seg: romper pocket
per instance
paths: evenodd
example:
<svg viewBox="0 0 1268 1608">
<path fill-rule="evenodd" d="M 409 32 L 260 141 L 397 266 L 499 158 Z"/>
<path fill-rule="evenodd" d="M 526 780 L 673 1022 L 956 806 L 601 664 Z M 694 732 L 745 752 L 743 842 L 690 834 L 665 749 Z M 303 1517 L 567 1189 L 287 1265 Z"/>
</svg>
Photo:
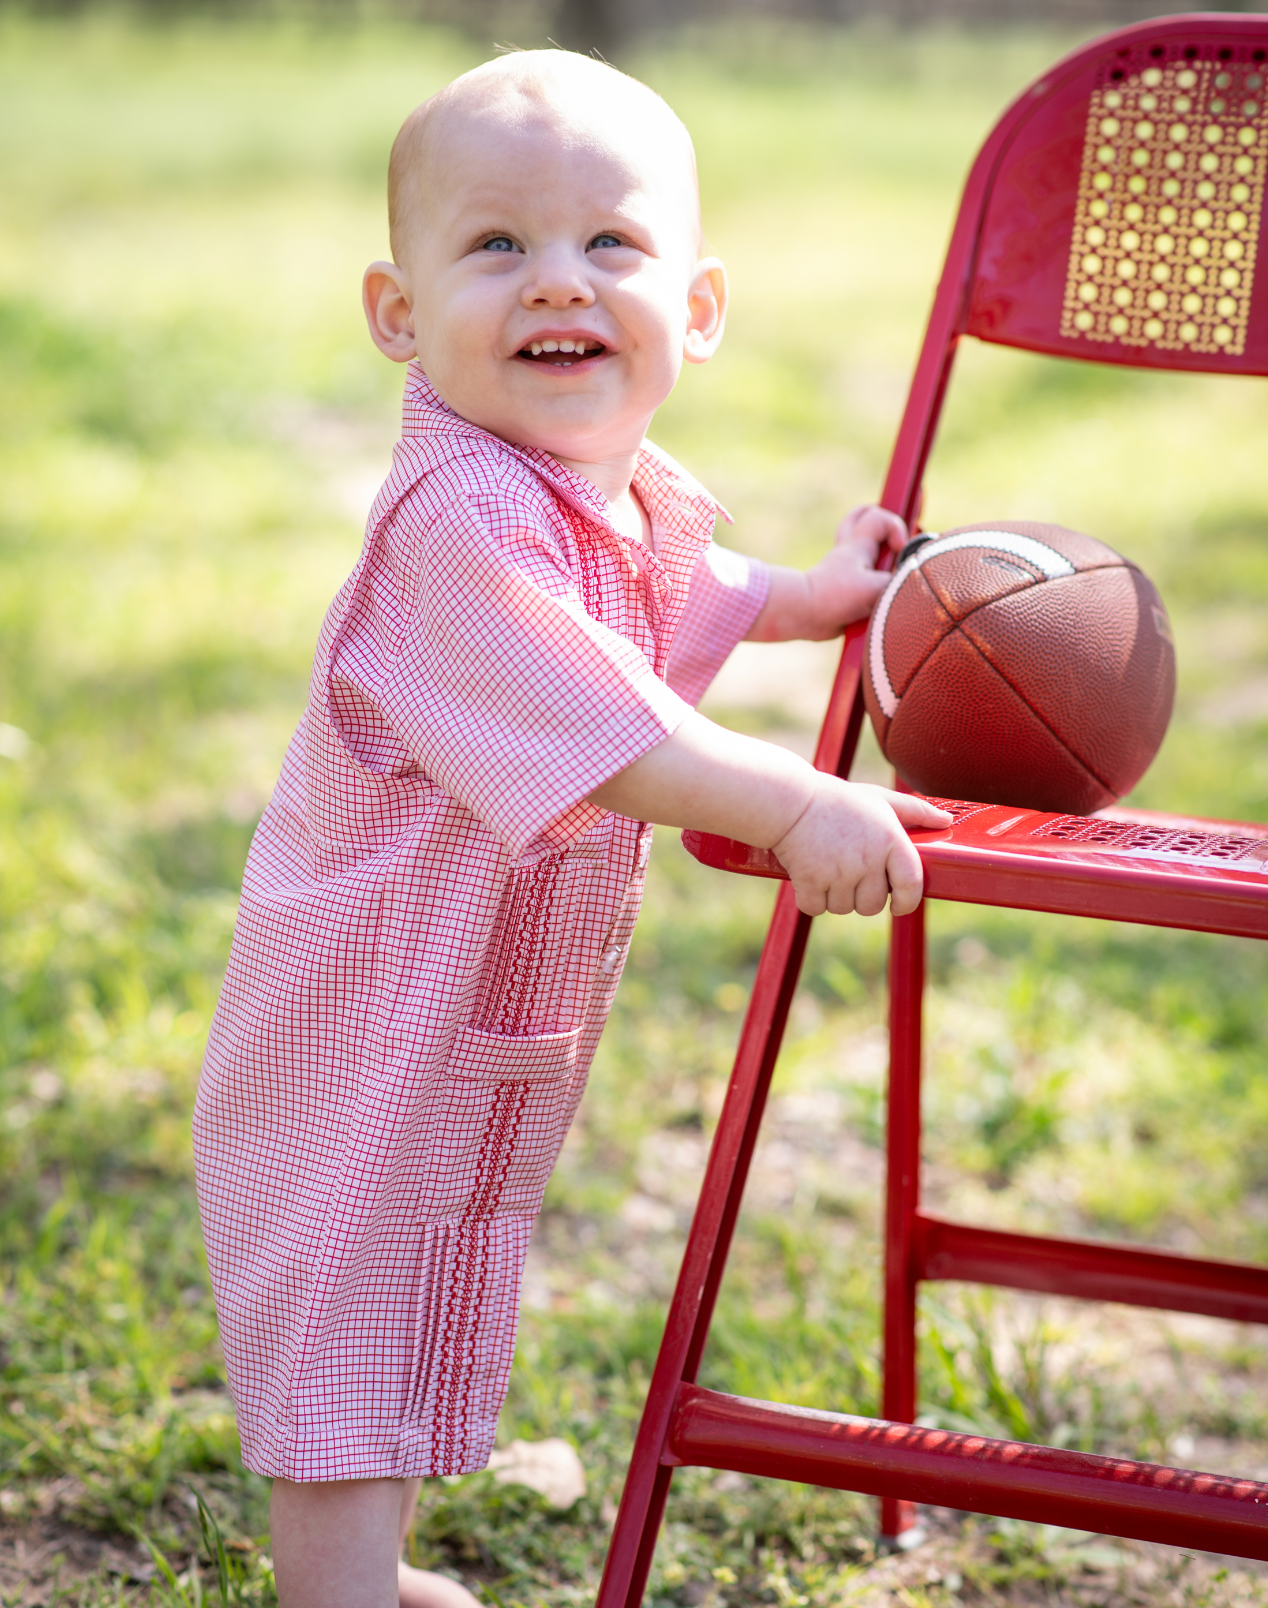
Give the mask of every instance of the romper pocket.
<svg viewBox="0 0 1268 1608">
<path fill-rule="evenodd" d="M 575 1069 L 581 1028 L 538 1035 L 507 1036 L 496 1034 L 474 1026 L 466 1026 L 457 1035 L 449 1063 L 449 1071 L 456 1077 L 501 1080 L 567 1078 Z"/>
<path fill-rule="evenodd" d="M 472 1220 L 507 1213 L 536 1214 L 581 1091 L 575 1076 L 581 1029 L 538 1035 L 502 1036 L 469 1026 L 459 1032 L 436 1094 L 436 1116 L 423 1193 L 424 1217 Z"/>
</svg>

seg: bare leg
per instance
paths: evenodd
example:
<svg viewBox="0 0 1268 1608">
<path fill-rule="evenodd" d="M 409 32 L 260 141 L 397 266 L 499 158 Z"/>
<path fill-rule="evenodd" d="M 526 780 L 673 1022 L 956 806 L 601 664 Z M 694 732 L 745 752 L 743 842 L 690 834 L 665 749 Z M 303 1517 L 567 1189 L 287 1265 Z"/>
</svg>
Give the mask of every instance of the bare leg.
<svg viewBox="0 0 1268 1608">
<path fill-rule="evenodd" d="M 398 1564 L 399 1608 L 480 1608 L 479 1601 L 460 1583 L 433 1572 L 416 1569 L 403 1560 L 422 1484 L 421 1477 L 400 1482 L 401 1496 L 399 1512 L 399 1548 L 401 1559 Z"/>
<path fill-rule="evenodd" d="M 302 1483 L 274 1480 L 271 1504 L 272 1547 L 280 1608 L 479 1608 L 478 1600 L 456 1581 L 399 1563 L 399 1553 L 411 1521 L 421 1482 L 393 1480 Z"/>
<path fill-rule="evenodd" d="M 392 1480 L 298 1483 L 274 1480 L 271 1502 L 271 1540 L 280 1608 L 397 1608 L 396 1556 L 400 1524 L 401 1482 Z"/>
<path fill-rule="evenodd" d="M 400 1482 L 401 1490 L 399 1529 L 399 1552 L 402 1557 L 406 1550 L 423 1482 L 421 1478 L 412 1478 Z"/>
</svg>

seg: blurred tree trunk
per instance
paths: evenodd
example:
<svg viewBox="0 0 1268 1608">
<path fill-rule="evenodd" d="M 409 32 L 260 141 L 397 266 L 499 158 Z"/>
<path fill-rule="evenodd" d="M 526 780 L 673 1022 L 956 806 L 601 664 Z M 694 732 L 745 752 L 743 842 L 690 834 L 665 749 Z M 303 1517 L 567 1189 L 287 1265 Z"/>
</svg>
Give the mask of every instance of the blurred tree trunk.
<svg viewBox="0 0 1268 1608">
<path fill-rule="evenodd" d="M 617 14 L 619 0 L 558 0 L 552 28 L 552 36 L 561 47 L 587 54 L 597 54 L 606 60 L 612 60 L 622 41 L 622 33 Z"/>
</svg>

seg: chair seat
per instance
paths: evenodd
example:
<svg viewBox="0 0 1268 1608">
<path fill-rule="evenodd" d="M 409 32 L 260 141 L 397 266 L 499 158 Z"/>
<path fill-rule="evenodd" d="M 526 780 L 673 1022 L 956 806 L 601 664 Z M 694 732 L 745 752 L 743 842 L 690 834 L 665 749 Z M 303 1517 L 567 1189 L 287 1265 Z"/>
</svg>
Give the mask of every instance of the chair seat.
<svg viewBox="0 0 1268 1608">
<path fill-rule="evenodd" d="M 912 833 L 925 869 L 925 894 L 929 898 L 1261 938 L 1268 937 L 1268 825 L 1220 821 L 1120 810 L 1082 817 L 1003 806 L 937 799 L 956 819 L 949 830 Z M 741 874 L 782 879 L 787 875 L 773 853 L 712 834 L 683 832 L 684 847 L 703 864 Z"/>
</svg>

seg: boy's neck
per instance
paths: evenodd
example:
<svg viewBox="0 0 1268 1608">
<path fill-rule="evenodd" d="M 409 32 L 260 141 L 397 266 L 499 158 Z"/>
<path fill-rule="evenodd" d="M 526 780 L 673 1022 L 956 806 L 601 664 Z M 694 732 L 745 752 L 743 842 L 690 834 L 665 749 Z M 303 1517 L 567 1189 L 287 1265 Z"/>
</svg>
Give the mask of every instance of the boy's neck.
<svg viewBox="0 0 1268 1608">
<path fill-rule="evenodd" d="M 572 460 L 555 454 L 557 460 L 565 467 L 587 479 L 603 493 L 609 504 L 611 521 L 623 535 L 643 543 L 650 548 L 652 544 L 650 521 L 641 501 L 631 489 L 638 458 L 637 452 L 616 454 L 609 458 L 591 461 Z"/>
</svg>

